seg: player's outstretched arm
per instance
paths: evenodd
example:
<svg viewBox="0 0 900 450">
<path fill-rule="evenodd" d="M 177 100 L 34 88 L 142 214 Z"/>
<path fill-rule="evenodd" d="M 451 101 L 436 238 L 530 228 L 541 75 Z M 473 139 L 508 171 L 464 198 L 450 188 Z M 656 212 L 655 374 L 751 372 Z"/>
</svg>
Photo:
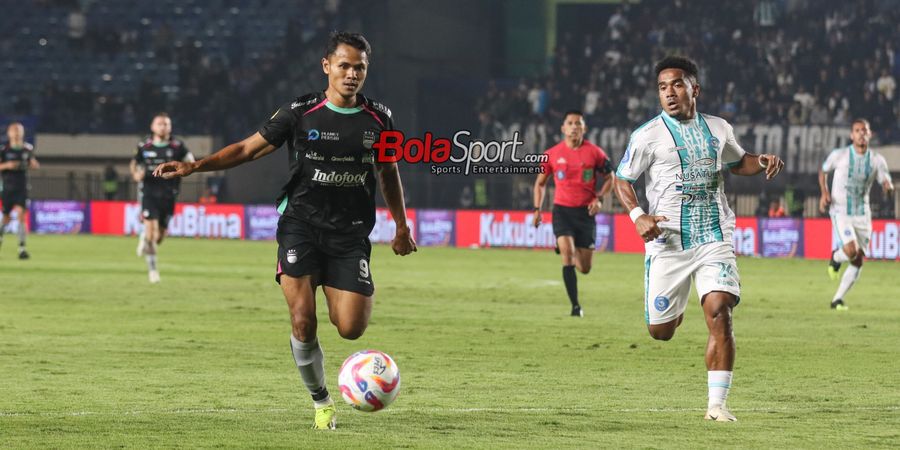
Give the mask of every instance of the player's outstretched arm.
<svg viewBox="0 0 900 450">
<path fill-rule="evenodd" d="M 664 221 L 669 220 L 664 216 L 652 216 L 645 213 L 639 205 L 636 194 L 632 185 L 629 181 L 617 178 L 613 180 L 615 192 L 618 198 L 629 214 L 636 227 L 636 230 L 645 242 L 651 241 L 661 235 L 662 231 L 657 224 Z"/>
<path fill-rule="evenodd" d="M 828 174 L 820 169 L 818 179 L 820 191 L 819 211 L 823 213 L 827 212 L 827 206 L 831 203 L 831 199 L 830 192 L 828 186 Z"/>
<path fill-rule="evenodd" d="M 404 256 L 417 251 L 416 245 L 408 226 L 403 191 L 398 168 L 396 163 L 385 163 L 376 165 L 380 178 L 380 183 L 383 196 L 388 207 L 395 222 L 396 230 L 395 236 L 392 241 L 392 248 L 395 254 Z"/>
<path fill-rule="evenodd" d="M 153 176 L 169 179 L 180 177 L 185 177 L 195 172 L 202 172 L 223 170 L 231 168 L 249 161 L 258 159 L 278 149 L 263 138 L 261 134 L 257 132 L 242 141 L 231 144 L 196 162 L 172 161 L 159 165 L 153 172 Z"/>
<path fill-rule="evenodd" d="M 534 227 L 538 227 L 541 222 L 541 215 L 540 213 L 544 199 L 546 190 L 546 185 L 550 176 L 544 172 L 537 175 L 533 189 L 533 194 L 534 214 L 532 224 Z"/>
<path fill-rule="evenodd" d="M 766 179 L 773 179 L 784 168 L 784 162 L 777 155 L 769 154 L 763 154 L 757 155 L 749 153 L 745 153 L 738 164 L 730 169 L 733 174 L 744 176 L 753 176 L 765 171 L 766 175 Z"/>
</svg>

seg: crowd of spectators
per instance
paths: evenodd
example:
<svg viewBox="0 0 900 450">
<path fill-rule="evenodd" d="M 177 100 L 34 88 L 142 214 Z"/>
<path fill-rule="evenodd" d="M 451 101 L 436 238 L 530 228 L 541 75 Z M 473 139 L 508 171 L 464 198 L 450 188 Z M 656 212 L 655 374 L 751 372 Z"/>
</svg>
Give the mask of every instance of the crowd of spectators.
<svg viewBox="0 0 900 450">
<path fill-rule="evenodd" d="M 512 83 L 492 82 L 476 106 L 483 133 L 489 133 L 491 128 L 513 123 L 558 123 L 563 112 L 576 107 L 584 110 L 589 125 L 634 127 L 659 112 L 653 64 L 667 54 L 681 54 L 695 59 L 701 68 L 702 110 L 737 123 L 847 125 L 854 117 L 867 117 L 882 139 L 899 139 L 897 78 L 900 74 L 900 11 L 895 2 L 876 0 L 829 1 L 803 0 L 764 0 L 723 2 L 719 0 L 648 0 L 619 6 L 606 22 L 587 30 L 568 29 L 566 24 L 558 24 L 558 40 L 545 75 Z"/>
<path fill-rule="evenodd" d="M 5 114 L 38 116 L 41 132 L 85 133 L 90 132 L 123 133 L 143 132 L 155 112 L 166 111 L 176 119 L 175 127 L 178 134 L 213 134 L 234 140 L 267 117 L 272 110 L 302 89 L 320 88 L 321 76 L 311 79 L 329 32 L 344 26 L 338 13 L 342 0 L 317 1 L 267 0 L 164 1 L 129 5 L 86 0 L 35 0 L 18 5 L 8 19 L 12 25 L 9 33 L 0 32 L 0 46 L 18 63 L 7 67 L 24 75 L 3 84 Z M 22 24 L 22 17 L 36 17 L 31 23 Z M 34 39 L 22 38 L 25 31 Z"/>
</svg>

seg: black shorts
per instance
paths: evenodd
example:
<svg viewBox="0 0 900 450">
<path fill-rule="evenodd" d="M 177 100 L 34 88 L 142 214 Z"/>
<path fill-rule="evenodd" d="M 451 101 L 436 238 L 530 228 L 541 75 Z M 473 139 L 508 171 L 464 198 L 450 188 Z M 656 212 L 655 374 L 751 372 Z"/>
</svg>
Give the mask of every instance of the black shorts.
<svg viewBox="0 0 900 450">
<path fill-rule="evenodd" d="M 161 228 L 167 228 L 169 221 L 174 213 L 175 205 L 175 196 L 155 195 L 145 192 L 142 199 L 142 218 L 146 220 L 158 220 L 159 224 Z"/>
<path fill-rule="evenodd" d="M 574 239 L 575 247 L 593 249 L 595 248 L 596 230 L 596 223 L 595 218 L 588 213 L 588 207 L 568 207 L 557 205 L 553 205 L 552 214 L 552 224 L 555 237 L 566 236 L 572 236 Z"/>
<path fill-rule="evenodd" d="M 4 215 L 9 215 L 11 212 L 14 206 L 18 205 L 27 210 L 27 189 L 3 189 L 2 194 L 2 211 Z"/>
<path fill-rule="evenodd" d="M 363 237 L 318 229 L 283 215 L 279 221 L 276 236 L 278 244 L 278 252 L 275 281 L 280 283 L 280 276 L 284 274 L 293 277 L 312 275 L 318 284 L 370 296 L 374 294 L 374 286 L 369 265 L 371 250 L 371 244 L 367 236 Z"/>
</svg>

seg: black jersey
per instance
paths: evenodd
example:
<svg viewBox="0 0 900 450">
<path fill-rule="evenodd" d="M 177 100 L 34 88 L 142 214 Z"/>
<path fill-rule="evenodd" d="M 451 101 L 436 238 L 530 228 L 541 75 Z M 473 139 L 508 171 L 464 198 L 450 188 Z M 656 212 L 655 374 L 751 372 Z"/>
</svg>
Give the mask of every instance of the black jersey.
<svg viewBox="0 0 900 450">
<path fill-rule="evenodd" d="M 359 94 L 356 108 L 341 108 L 330 104 L 322 91 L 297 98 L 279 108 L 258 131 L 271 144 L 277 146 L 287 143 L 291 176 L 278 199 L 279 211 L 284 215 L 300 220 L 320 229 L 367 236 L 375 225 L 375 178 L 373 145 L 383 130 L 394 130 L 390 109 Z"/>
<path fill-rule="evenodd" d="M 33 157 L 34 147 L 30 144 L 25 142 L 23 147 L 18 148 L 14 148 L 9 144 L 5 144 L 0 151 L 0 162 L 5 162 L 14 161 L 18 163 L 15 168 L 2 171 L 3 189 L 9 191 L 27 189 L 27 171 L 30 161 Z"/>
<path fill-rule="evenodd" d="M 150 194 L 156 196 L 177 196 L 180 185 L 180 177 L 168 180 L 153 176 L 153 172 L 159 164 L 172 161 L 193 161 L 193 157 L 182 141 L 174 138 L 155 145 L 151 136 L 138 143 L 136 153 L 133 159 L 138 164 L 143 166 L 145 173 L 142 187 L 144 194 Z"/>
</svg>

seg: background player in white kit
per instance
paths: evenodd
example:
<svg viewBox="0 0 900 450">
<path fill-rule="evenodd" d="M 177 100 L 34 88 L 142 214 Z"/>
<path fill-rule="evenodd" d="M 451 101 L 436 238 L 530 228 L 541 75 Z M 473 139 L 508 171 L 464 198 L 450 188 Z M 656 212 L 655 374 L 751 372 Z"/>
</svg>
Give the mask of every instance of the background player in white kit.
<svg viewBox="0 0 900 450">
<path fill-rule="evenodd" d="M 829 211 L 834 228 L 839 238 L 840 246 L 833 252 L 828 268 L 828 273 L 832 280 L 837 280 L 840 267 L 843 262 L 851 262 L 843 276 L 831 303 L 831 308 L 839 310 L 846 309 L 843 298 L 858 278 L 872 231 L 871 213 L 869 194 L 872 185 L 877 179 L 887 195 L 893 191 L 893 186 L 885 159 L 879 154 L 868 148 L 872 133 L 869 122 L 864 119 L 855 119 L 851 125 L 851 145 L 834 150 L 830 153 L 819 172 L 820 198 L 820 211 L 824 212 L 830 203 Z M 828 173 L 834 171 L 834 176 L 830 192 L 828 185 Z"/>
<path fill-rule="evenodd" d="M 735 352 L 731 313 L 740 300 L 740 286 L 732 240 L 735 218 L 725 198 L 723 172 L 728 170 L 737 175 L 755 175 L 765 171 L 768 180 L 777 175 L 784 165 L 776 155 L 755 155 L 745 152 L 736 141 L 731 125 L 721 118 L 696 113 L 696 100 L 700 93 L 697 65 L 692 61 L 681 57 L 667 57 L 656 65 L 659 98 L 663 112 L 635 130 L 617 170 L 616 193 L 635 223 L 637 231 L 646 242 L 645 273 L 645 318 L 650 335 L 657 340 L 670 340 L 682 320 L 690 292 L 691 280 L 695 281 L 709 331 L 708 343 L 705 357 L 708 370 L 709 399 L 706 420 L 735 421 L 735 417 L 724 407 L 731 383 Z M 641 174 L 646 174 L 649 215 L 639 205 L 632 184 Z"/>
</svg>

